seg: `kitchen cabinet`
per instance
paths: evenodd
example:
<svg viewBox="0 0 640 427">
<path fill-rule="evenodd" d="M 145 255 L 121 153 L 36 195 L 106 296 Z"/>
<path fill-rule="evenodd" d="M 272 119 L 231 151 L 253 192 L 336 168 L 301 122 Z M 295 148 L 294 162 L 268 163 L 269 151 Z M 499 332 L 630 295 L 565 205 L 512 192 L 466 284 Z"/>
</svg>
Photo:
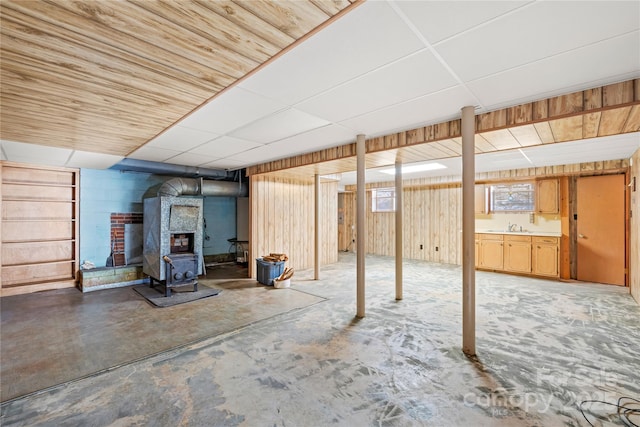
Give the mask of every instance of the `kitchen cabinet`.
<svg viewBox="0 0 640 427">
<path fill-rule="evenodd" d="M 532 270 L 533 274 L 544 276 L 558 277 L 559 273 L 559 263 L 558 259 L 559 249 L 559 239 L 556 237 L 550 237 L 534 236 L 532 242 Z"/>
<path fill-rule="evenodd" d="M 476 250 L 476 258 L 475 262 L 476 268 L 549 277 L 559 277 L 559 237 L 533 236 L 524 234 L 510 233 L 501 234 L 495 233 L 478 233 L 475 240 Z"/>
<path fill-rule="evenodd" d="M 557 179 L 543 179 L 536 181 L 536 212 L 542 214 L 555 214 L 559 213 L 559 180 Z"/>
<path fill-rule="evenodd" d="M 479 252 L 479 266 L 488 269 L 503 270 L 503 235 L 499 234 L 480 234 L 479 245 L 480 245 Z"/>
<path fill-rule="evenodd" d="M 487 187 L 483 184 L 475 184 L 474 209 L 476 214 L 488 214 L 486 191 Z"/>
<path fill-rule="evenodd" d="M 504 235 L 504 270 L 507 271 L 523 273 L 531 273 L 531 248 L 531 236 L 515 235 Z"/>
</svg>

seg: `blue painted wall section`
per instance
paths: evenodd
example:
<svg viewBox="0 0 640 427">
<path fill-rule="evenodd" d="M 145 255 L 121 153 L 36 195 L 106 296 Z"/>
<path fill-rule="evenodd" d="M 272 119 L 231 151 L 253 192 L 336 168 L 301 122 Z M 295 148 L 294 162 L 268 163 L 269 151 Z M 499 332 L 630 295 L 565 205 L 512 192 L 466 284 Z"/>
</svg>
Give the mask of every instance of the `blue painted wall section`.
<svg viewBox="0 0 640 427">
<path fill-rule="evenodd" d="M 80 261 L 90 260 L 98 267 L 104 267 L 110 252 L 110 231 L 111 223 L 110 216 L 111 212 L 124 213 L 143 213 L 143 196 L 154 196 L 159 186 L 172 177 L 142 173 L 132 173 L 109 170 L 80 169 Z M 235 198 L 223 197 L 207 197 L 204 201 L 204 215 L 207 221 L 207 230 L 210 240 L 205 240 L 203 255 L 228 253 L 229 245 L 227 239 L 235 237 L 236 231 L 236 205 Z"/>
<path fill-rule="evenodd" d="M 204 255 L 211 255 L 228 253 L 230 244 L 227 239 L 236 238 L 236 198 L 232 197 L 205 197 L 204 202 L 204 216 L 206 224 L 204 246 Z"/>
</svg>

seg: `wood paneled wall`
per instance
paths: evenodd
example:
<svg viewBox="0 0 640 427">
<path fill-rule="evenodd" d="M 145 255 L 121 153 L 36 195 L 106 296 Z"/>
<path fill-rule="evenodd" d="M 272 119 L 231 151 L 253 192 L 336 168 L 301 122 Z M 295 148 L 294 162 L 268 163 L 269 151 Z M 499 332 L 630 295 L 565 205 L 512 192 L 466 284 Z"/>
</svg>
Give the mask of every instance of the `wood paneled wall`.
<svg viewBox="0 0 640 427">
<path fill-rule="evenodd" d="M 408 180 L 404 181 L 403 206 L 403 231 L 404 241 L 403 252 L 405 258 L 453 264 L 461 264 L 461 236 L 462 212 L 461 199 L 462 195 L 460 177 L 451 176 Z M 537 177 L 583 175 L 594 175 L 605 173 L 620 172 L 629 166 L 628 159 L 546 167 L 518 169 L 476 174 L 477 182 L 489 182 L 499 180 L 531 179 Z M 371 193 L 367 191 L 367 253 L 379 255 L 395 256 L 395 230 L 394 213 L 371 213 Z M 355 224 L 355 210 L 345 210 L 344 223 Z M 367 188 L 393 187 L 393 182 L 368 184 Z M 355 193 L 351 192 L 344 195 L 355 200 Z M 347 191 L 355 191 L 355 186 L 347 186 Z"/>
<path fill-rule="evenodd" d="M 0 249 L 2 255 L 0 259 L 0 295 L 5 296 L 75 286 L 79 255 L 78 247 L 78 171 L 74 169 L 40 167 L 17 163 L 0 162 L 0 198 L 2 202 L 2 219 L 0 227 L 1 242 Z"/>
<path fill-rule="evenodd" d="M 632 155 L 632 163 L 631 170 L 629 175 L 631 180 L 635 179 L 635 189 L 632 183 L 630 188 L 631 192 L 631 203 L 630 207 L 631 211 L 630 226 L 630 256 L 629 281 L 632 295 L 640 305 L 640 212 L 640 148 Z"/>
<path fill-rule="evenodd" d="M 289 256 L 288 266 L 298 269 L 312 268 L 314 264 L 314 181 L 304 181 L 265 175 L 251 177 L 250 204 L 250 270 L 252 277 L 255 277 L 254 259 L 272 252 L 285 253 Z M 321 231 L 321 265 L 329 264 L 337 261 L 338 249 L 338 182 L 321 182 L 321 209 L 320 213 Z"/>
</svg>

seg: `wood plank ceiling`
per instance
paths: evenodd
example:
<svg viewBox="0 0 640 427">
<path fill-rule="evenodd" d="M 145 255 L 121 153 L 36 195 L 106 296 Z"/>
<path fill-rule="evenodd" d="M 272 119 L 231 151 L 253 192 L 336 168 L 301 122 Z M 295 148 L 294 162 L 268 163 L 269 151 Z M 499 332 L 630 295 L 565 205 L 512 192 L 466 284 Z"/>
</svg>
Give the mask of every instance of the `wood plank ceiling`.
<svg viewBox="0 0 640 427">
<path fill-rule="evenodd" d="M 291 47 L 354 6 L 355 0 L 201 1 L 132 0 L 127 1 L 4 0 L 0 3 L 1 27 L 0 71 L 1 87 L 0 139 L 125 156 L 144 144 L 196 108 Z"/>
</svg>

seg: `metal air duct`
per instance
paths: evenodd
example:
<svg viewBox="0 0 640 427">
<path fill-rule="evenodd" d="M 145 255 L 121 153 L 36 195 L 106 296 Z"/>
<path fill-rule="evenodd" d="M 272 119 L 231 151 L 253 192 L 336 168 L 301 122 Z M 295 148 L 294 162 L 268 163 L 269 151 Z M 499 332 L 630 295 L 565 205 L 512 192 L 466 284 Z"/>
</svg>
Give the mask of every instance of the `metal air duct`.
<svg viewBox="0 0 640 427">
<path fill-rule="evenodd" d="M 226 181 L 206 180 L 202 178 L 195 179 L 193 178 L 183 178 L 177 177 L 166 181 L 158 190 L 158 196 L 172 196 L 176 197 L 183 196 L 212 196 L 235 197 L 248 197 L 248 187 L 246 183 L 242 183 Z"/>
</svg>

